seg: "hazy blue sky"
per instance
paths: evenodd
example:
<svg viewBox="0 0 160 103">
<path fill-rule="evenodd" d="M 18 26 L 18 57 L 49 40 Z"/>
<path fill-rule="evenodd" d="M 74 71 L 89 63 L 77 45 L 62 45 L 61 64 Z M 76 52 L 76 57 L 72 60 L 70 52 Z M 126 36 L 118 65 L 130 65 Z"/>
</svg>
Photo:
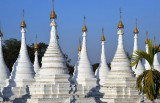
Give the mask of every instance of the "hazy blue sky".
<svg viewBox="0 0 160 103">
<path fill-rule="evenodd" d="M 55 0 L 55 11 L 57 15 L 58 33 L 60 37 L 60 45 L 64 53 L 68 54 L 72 60 L 72 64 L 76 62 L 77 58 L 78 39 L 82 36 L 83 16 L 86 16 L 86 24 L 88 29 L 87 36 L 87 47 L 90 60 L 92 64 L 100 61 L 101 47 L 101 40 L 100 42 L 101 34 L 101 28 L 104 27 L 104 29 L 106 40 L 106 52 L 107 62 L 111 61 L 113 57 L 117 47 L 117 27 L 119 20 L 119 8 L 123 9 L 122 10 L 122 20 L 125 28 L 124 41 L 125 48 L 127 52 L 132 53 L 133 45 L 133 31 L 135 27 L 135 22 L 136 18 L 138 19 L 139 37 L 139 49 L 145 49 L 145 43 L 144 45 L 145 37 L 145 32 L 148 31 L 149 33 L 149 38 L 153 39 L 156 35 L 156 42 L 159 43 L 160 39 L 160 0 Z M 11 38 L 16 38 L 20 40 L 21 39 L 20 26 L 22 19 L 22 10 L 25 9 L 25 19 L 27 26 L 27 32 L 26 36 L 27 44 L 31 44 L 31 43 L 35 42 L 35 38 L 36 32 L 38 35 L 38 42 L 42 42 L 49 43 L 50 35 L 50 25 L 49 27 L 50 19 L 50 15 L 52 7 L 52 0 L 0 0 L 0 19 L 2 27 L 2 31 L 4 35 L 4 40 Z"/>
</svg>

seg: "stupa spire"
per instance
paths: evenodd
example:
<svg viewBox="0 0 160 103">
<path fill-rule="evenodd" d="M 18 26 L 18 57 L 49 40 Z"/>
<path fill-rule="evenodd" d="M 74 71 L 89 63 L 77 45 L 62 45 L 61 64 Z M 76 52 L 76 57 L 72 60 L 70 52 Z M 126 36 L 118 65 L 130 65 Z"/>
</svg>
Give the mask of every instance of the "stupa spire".
<svg viewBox="0 0 160 103">
<path fill-rule="evenodd" d="M 139 33 L 137 25 L 137 18 L 136 20 L 136 26 L 133 32 L 134 34 L 138 34 Z"/>
<path fill-rule="evenodd" d="M 154 60 L 153 63 L 154 69 L 158 70 L 159 72 L 160 70 L 160 65 L 158 59 L 158 55 L 157 52 L 154 56 Z M 156 48 L 156 38 L 154 36 L 154 46 L 152 47 Z"/>
<path fill-rule="evenodd" d="M 79 44 L 78 51 L 81 51 L 82 47 L 81 49 L 81 40 L 79 38 Z"/>
<path fill-rule="evenodd" d="M 52 0 L 52 10 L 50 15 L 50 19 L 56 19 L 57 17 L 57 16 L 54 10 L 54 0 Z"/>
<path fill-rule="evenodd" d="M 156 48 L 157 44 L 156 46 L 156 39 L 154 35 L 154 43 L 153 47 Z"/>
<path fill-rule="evenodd" d="M 131 70 L 130 69 L 130 62 L 128 58 L 124 49 L 123 42 L 124 26 L 122 25 L 118 27 L 117 33 L 119 37 L 118 38 L 118 46 L 114 57 L 111 63 L 111 69 L 107 76 L 106 81 L 105 79 L 105 84 L 100 88 L 100 92 L 104 93 L 103 94 L 103 98 L 100 100 L 103 102 L 108 102 L 106 103 L 115 102 L 121 102 L 126 101 L 126 99 L 131 101 L 134 102 L 138 100 L 136 99 L 141 99 L 138 96 L 138 92 L 135 87 L 136 80 L 137 79 L 133 77 L 133 74 Z M 119 24 L 121 24 L 120 22 Z M 137 96 L 136 94 L 137 92 Z"/>
<path fill-rule="evenodd" d="M 105 41 L 104 30 L 104 28 L 102 28 L 102 34 L 101 41 Z"/>
<path fill-rule="evenodd" d="M 86 17 L 84 15 L 84 25 L 82 29 L 83 32 L 86 32 L 87 30 L 87 28 L 85 22 Z"/>
<path fill-rule="evenodd" d="M 21 42 L 21 46 L 18 58 L 17 58 L 16 62 L 15 62 L 13 67 L 14 67 L 13 71 L 12 69 L 11 80 L 10 79 L 11 83 L 17 83 L 15 84 L 9 84 L 12 85 L 21 86 L 25 84 L 25 85 L 29 85 L 28 82 L 29 84 L 28 80 L 27 82 L 23 84 L 18 81 L 21 80 L 23 81 L 21 82 L 25 82 L 25 80 L 32 79 L 33 81 L 35 73 L 34 71 L 33 64 L 32 64 L 28 55 L 28 52 L 26 44 L 26 39 L 25 34 L 26 36 L 26 29 L 25 31 L 26 25 L 24 21 L 24 9 L 23 11 L 23 19 L 21 25 L 21 31 L 22 35 Z M 12 82 L 13 81 L 15 82 Z"/>
<path fill-rule="evenodd" d="M 64 55 L 61 50 L 58 42 L 57 31 L 57 30 L 56 17 L 57 16 L 53 15 L 51 17 L 51 21 L 50 25 L 51 27 L 50 36 L 50 40 L 49 45 L 45 53 L 43 58 L 42 59 L 42 67 L 40 67 L 45 69 L 40 69 L 39 74 L 40 75 L 46 75 L 51 74 L 49 75 L 62 74 L 66 74 L 68 73 L 68 69 L 66 68 Z M 55 14 L 55 12 L 53 12 L 53 9 L 51 14 Z"/>
<path fill-rule="evenodd" d="M 149 43 L 148 36 L 148 32 L 146 32 L 146 36 L 145 45 L 146 51 L 148 54 L 148 41 Z M 145 64 L 144 65 L 146 70 L 149 70 L 150 68 L 150 66 L 147 60 L 145 60 Z"/>
<path fill-rule="evenodd" d="M 5 85 L 5 80 L 9 78 L 10 73 L 8 68 L 6 64 L 5 63 L 3 56 L 2 45 L 2 40 L 3 34 L 1 30 L 1 23 L 0 26 L 0 87 Z"/>
<path fill-rule="evenodd" d="M 74 70 L 72 79 L 75 84 L 77 84 L 76 80 L 78 73 L 78 67 L 81 53 L 81 48 L 82 50 L 81 45 L 81 39 L 79 39 L 79 43 L 78 52 L 78 59 L 74 67 Z"/>
<path fill-rule="evenodd" d="M 135 53 L 134 52 L 138 50 L 138 33 L 139 33 L 137 25 L 137 18 L 136 20 L 136 26 L 133 33 L 134 33 L 134 42 L 133 55 L 135 55 Z M 136 66 L 132 67 L 132 69 L 135 73 L 136 77 L 138 77 L 141 73 L 145 72 L 143 71 L 145 70 L 143 65 L 141 61 L 139 61 L 136 69 Z"/>
<path fill-rule="evenodd" d="M 120 11 L 120 21 L 118 25 L 118 29 L 119 28 L 117 32 L 118 36 L 119 34 L 118 41 L 118 47 L 115 55 L 111 63 L 111 70 L 122 70 L 127 71 L 128 70 L 129 71 L 130 70 L 130 66 L 129 61 L 124 49 L 123 40 L 124 29 L 124 25 L 122 24 L 121 15 L 121 8 Z M 118 59 L 121 58 L 121 61 L 116 60 Z M 119 64 L 120 65 L 115 65 L 115 64 Z M 121 67 L 121 69 L 118 68 Z"/>
<path fill-rule="evenodd" d="M 38 47 L 39 49 L 37 42 L 37 33 L 36 35 L 36 43 L 34 47 L 35 51 L 35 55 L 34 64 L 34 70 L 37 75 L 40 68 L 38 60 Z"/>
<path fill-rule="evenodd" d="M 35 80 L 36 81 L 33 85 L 29 87 L 30 89 L 30 93 L 32 97 L 30 100 L 32 102 L 36 100 L 38 102 L 44 102 L 44 100 L 49 99 L 46 101 L 51 102 L 58 102 L 63 103 L 67 100 L 62 98 L 69 98 L 70 88 L 70 76 L 68 70 L 66 66 L 66 60 L 63 53 L 62 52 L 60 47 L 59 44 L 57 36 L 57 27 L 56 22 L 54 17 L 51 21 L 50 25 L 51 27 L 50 35 L 50 39 L 49 44 L 42 58 L 42 65 L 40 69 L 39 70 L 38 75 L 36 75 Z M 38 85 L 39 89 L 35 89 Z M 38 99 L 37 97 L 38 95 Z"/>
<path fill-rule="evenodd" d="M 120 20 L 118 26 L 119 30 L 120 28 L 124 28 L 124 26 L 121 19 L 121 12 L 122 14 L 121 9 L 120 7 Z"/>
<path fill-rule="evenodd" d="M 21 26 L 19 27 L 26 28 L 26 24 L 24 18 L 24 8 L 23 10 L 23 18 L 21 24 Z"/>
<path fill-rule="evenodd" d="M 87 34 L 86 33 L 87 29 L 85 25 L 85 22 L 82 30 L 83 32 L 82 37 L 83 35 L 82 48 L 80 58 L 78 68 L 78 75 L 76 79 L 76 80 L 78 84 L 82 84 L 83 86 L 87 86 L 94 87 L 98 84 L 96 84 L 96 79 L 93 72 L 90 62 L 88 58 L 86 43 L 86 38 Z M 85 21 L 85 16 L 84 19 Z"/>
<path fill-rule="evenodd" d="M 149 40 L 148 39 L 148 32 L 146 32 L 146 37 L 145 44 L 148 44 Z"/>
<path fill-rule="evenodd" d="M 107 75 L 110 69 L 109 68 L 106 62 L 105 49 L 105 39 L 104 32 L 104 28 L 102 28 L 102 33 L 101 42 L 102 48 L 101 55 L 101 59 L 99 67 L 97 69 L 95 74 L 98 80 L 100 85 L 103 85 L 105 82 L 106 77 L 107 79 Z"/>
</svg>

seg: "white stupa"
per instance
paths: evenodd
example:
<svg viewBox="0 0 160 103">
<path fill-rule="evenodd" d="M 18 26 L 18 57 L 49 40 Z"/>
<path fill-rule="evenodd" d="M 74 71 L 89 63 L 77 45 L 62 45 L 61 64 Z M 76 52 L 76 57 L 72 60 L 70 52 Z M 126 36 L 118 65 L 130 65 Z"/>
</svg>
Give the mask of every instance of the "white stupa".
<svg viewBox="0 0 160 103">
<path fill-rule="evenodd" d="M 105 84 L 101 87 L 100 92 L 104 93 L 103 94 L 103 99 L 102 97 L 101 101 L 109 103 L 138 103 L 140 101 L 140 97 L 142 97 L 138 95 L 138 92 L 135 87 L 136 83 L 136 78 L 134 78 L 132 73 L 130 69 L 130 63 L 128 58 L 125 52 L 123 44 L 124 24 L 123 26 L 121 19 L 121 15 L 120 17 L 120 21 L 119 22 L 117 34 L 119 35 L 118 40 L 118 45 L 117 50 L 113 59 L 111 63 L 111 69 L 109 73 L 108 74 Z"/>
<path fill-rule="evenodd" d="M 158 54 L 156 53 L 154 57 L 154 59 L 153 63 L 154 69 L 158 70 L 159 72 L 160 70 L 160 65 L 158 59 Z M 156 43 L 154 43 L 154 48 L 156 48 Z"/>
<path fill-rule="evenodd" d="M 36 74 L 37 75 L 39 71 L 40 68 L 38 60 L 38 47 L 39 49 L 37 42 L 37 34 L 36 37 L 36 43 L 34 47 L 35 51 L 34 66 L 34 70 Z"/>
<path fill-rule="evenodd" d="M 148 32 L 146 32 L 146 36 L 145 45 L 146 51 L 148 54 L 148 41 L 149 43 L 148 36 Z M 150 66 L 147 60 L 145 60 L 145 64 L 144 65 L 146 70 L 149 70 L 150 68 Z"/>
<path fill-rule="evenodd" d="M 25 34 L 26 32 L 26 25 L 24 19 L 24 10 L 23 12 L 23 19 L 21 25 L 22 38 L 21 41 L 21 46 L 18 58 L 17 59 L 13 66 L 13 69 L 10 77 L 9 80 L 6 81 L 6 86 L 4 87 L 3 94 L 3 98 L 6 100 L 8 100 L 12 102 L 22 102 L 29 96 L 28 93 L 28 86 L 32 84 L 34 81 L 35 72 L 34 71 L 33 64 L 32 64 L 28 55 L 28 51 L 27 50 Z"/>
<path fill-rule="evenodd" d="M 136 69 L 136 66 L 133 66 L 132 69 L 135 73 L 136 78 L 137 77 L 142 73 L 146 70 L 145 69 L 141 61 L 139 61 Z M 136 26 L 133 33 L 134 33 L 134 42 L 133 55 L 135 55 L 135 53 L 134 52 L 138 50 L 138 34 L 139 32 L 137 26 L 137 18 L 136 20 Z"/>
<path fill-rule="evenodd" d="M 53 7 L 50 17 L 51 21 L 50 26 L 51 26 L 50 39 L 49 45 L 43 57 L 42 58 L 42 66 L 39 70 L 39 74 L 35 76 L 35 82 L 33 85 L 29 86 L 31 97 L 31 98 L 26 101 L 29 103 L 38 103 L 42 102 L 49 103 L 69 103 L 70 101 L 71 96 L 69 93 L 71 89 L 69 80 L 70 76 L 69 76 L 67 67 L 66 66 L 66 61 L 64 57 L 64 55 L 61 50 L 58 41 L 57 31 L 56 16 L 57 18 Z"/>
<path fill-rule="evenodd" d="M 78 59 L 74 67 L 74 70 L 72 80 L 75 84 L 77 84 L 76 80 L 78 73 L 78 67 L 80 58 L 81 50 L 82 49 L 81 46 L 81 41 L 79 40 L 78 54 Z"/>
<path fill-rule="evenodd" d="M 103 32 L 101 39 L 102 50 L 101 53 L 101 59 L 100 64 L 95 73 L 96 76 L 98 80 L 100 85 L 103 85 L 105 82 L 105 78 L 106 80 L 109 70 L 110 70 L 106 62 L 105 49 L 105 38 L 103 30 L 103 27 L 102 30 L 102 34 Z"/>
<path fill-rule="evenodd" d="M 14 64 L 14 70 L 12 70 L 11 76 L 9 82 L 9 84 L 11 87 L 16 86 L 25 86 L 30 84 L 33 83 L 28 81 L 31 81 L 29 80 L 34 81 L 34 77 L 35 73 L 34 71 L 33 64 L 32 64 L 28 55 L 28 53 L 27 48 L 25 35 L 26 31 L 26 25 L 24 19 L 24 13 L 23 15 L 23 19 L 21 25 L 21 34 L 22 32 L 21 46 L 20 50 L 19 55 L 15 63 Z"/>
<path fill-rule="evenodd" d="M 86 46 L 86 39 L 87 33 L 86 35 L 87 29 L 87 28 L 85 24 L 85 16 L 84 18 L 84 25 L 82 29 L 83 33 L 82 35 L 83 37 L 82 48 L 81 52 L 80 57 L 78 68 L 78 72 L 76 80 L 78 84 L 81 84 L 83 86 L 87 86 L 92 88 L 97 86 L 97 79 L 95 77 L 94 73 L 92 69 L 92 67 L 88 58 Z"/>
<path fill-rule="evenodd" d="M 9 78 L 10 73 L 8 68 L 6 64 L 5 63 L 3 56 L 2 45 L 2 39 L 3 35 L 0 27 L 0 87 L 3 87 L 5 84 L 5 80 Z"/>
</svg>

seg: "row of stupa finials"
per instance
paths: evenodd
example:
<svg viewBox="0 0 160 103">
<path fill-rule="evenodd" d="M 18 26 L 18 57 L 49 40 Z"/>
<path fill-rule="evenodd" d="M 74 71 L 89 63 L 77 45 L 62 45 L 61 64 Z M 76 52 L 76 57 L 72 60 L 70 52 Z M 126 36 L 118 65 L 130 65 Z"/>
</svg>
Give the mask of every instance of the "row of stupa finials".
<svg viewBox="0 0 160 103">
<path fill-rule="evenodd" d="M 51 21 L 50 26 L 51 26 L 50 39 L 49 45 L 42 59 L 42 64 L 41 69 L 38 63 L 38 46 L 36 41 L 35 48 L 35 57 L 34 66 L 31 62 L 29 58 L 27 49 L 25 36 L 26 32 L 26 25 L 23 14 L 23 19 L 21 25 L 21 31 L 22 35 L 20 52 L 18 57 L 12 68 L 11 75 L 6 65 L 3 58 L 2 45 L 2 37 L 3 35 L 0 28 L 0 102 L 17 103 L 78 103 L 114 103 L 139 103 L 143 102 L 147 103 L 149 101 L 135 89 L 136 81 L 136 77 L 142 73 L 146 69 L 149 69 L 149 64 L 145 61 L 145 68 L 139 60 L 137 68 L 133 67 L 130 70 L 130 63 L 124 49 L 123 42 L 124 26 L 120 17 L 117 34 L 118 34 L 118 44 L 116 52 L 112 62 L 111 63 L 111 69 L 107 66 L 105 52 L 105 42 L 104 31 L 102 34 L 101 41 L 102 47 L 100 64 L 94 75 L 87 53 L 86 40 L 87 33 L 86 35 L 87 28 L 85 24 L 85 17 L 84 20 L 84 25 L 82 29 L 83 35 L 82 48 L 79 44 L 78 62 L 75 64 L 73 76 L 68 75 L 68 70 L 66 66 L 66 61 L 62 52 L 59 45 L 59 37 L 57 34 L 57 25 L 55 21 L 57 17 L 53 7 L 50 17 Z M 134 47 L 133 51 L 138 50 L 137 40 L 138 38 L 138 33 L 137 22 L 134 32 Z M 157 55 L 155 55 L 154 64 L 154 69 L 160 70 L 160 66 L 159 64 Z M 146 38 L 146 52 L 148 52 L 148 38 Z M 156 101 L 159 102 L 159 100 Z"/>
</svg>

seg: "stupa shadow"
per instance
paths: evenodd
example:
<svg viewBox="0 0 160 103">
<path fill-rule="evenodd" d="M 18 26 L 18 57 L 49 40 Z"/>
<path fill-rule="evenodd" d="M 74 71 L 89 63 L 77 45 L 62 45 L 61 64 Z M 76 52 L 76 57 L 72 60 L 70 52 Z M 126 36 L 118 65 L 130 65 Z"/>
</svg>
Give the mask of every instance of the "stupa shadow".
<svg viewBox="0 0 160 103">
<path fill-rule="evenodd" d="M 98 103 L 106 103 L 108 102 L 104 102 L 100 100 L 101 97 L 102 99 L 104 95 L 105 94 L 100 92 L 100 86 L 98 82 L 98 86 L 91 88 L 90 92 L 87 93 L 86 98 L 92 98 L 90 97 L 94 98 L 95 102 Z M 97 81 L 98 81 L 98 80 L 97 79 Z"/>
<path fill-rule="evenodd" d="M 24 87 L 23 87 L 20 89 L 15 87 L 13 88 L 9 86 L 5 87 L 4 86 L 2 93 L 3 100 L 4 102 L 8 102 L 12 101 L 14 103 L 25 103 L 28 101 L 26 100 L 30 98 L 29 86 L 28 88 L 28 86 Z M 17 95 L 19 95 L 21 94 L 20 98 L 19 96 L 17 98 Z M 22 90 L 23 88 L 23 92 Z"/>
<path fill-rule="evenodd" d="M 10 100 L 10 96 L 11 98 L 14 94 L 12 91 L 12 86 L 10 80 L 15 79 L 15 76 L 14 76 L 16 72 L 16 69 L 15 69 L 17 65 L 17 62 L 16 64 L 17 61 L 16 59 L 16 62 L 13 64 L 12 70 L 10 78 L 6 80 L 6 86 L 3 88 L 2 93 L 3 101 L 9 101 Z M 15 81 L 12 81 L 12 85 L 13 83 L 15 87 Z"/>
</svg>

